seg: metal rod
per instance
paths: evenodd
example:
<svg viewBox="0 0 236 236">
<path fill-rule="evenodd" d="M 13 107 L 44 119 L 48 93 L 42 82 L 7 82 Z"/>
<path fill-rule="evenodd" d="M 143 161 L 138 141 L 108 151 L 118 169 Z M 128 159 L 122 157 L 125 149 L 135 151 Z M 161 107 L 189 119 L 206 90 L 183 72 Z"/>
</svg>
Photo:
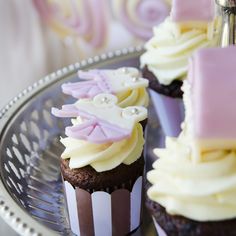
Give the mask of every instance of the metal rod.
<svg viewBox="0 0 236 236">
<path fill-rule="evenodd" d="M 222 16 L 222 29 L 221 33 L 220 44 L 222 47 L 227 47 L 225 46 L 236 44 L 236 0 L 216 0 L 216 2 L 219 6 L 221 8 Z"/>
<path fill-rule="evenodd" d="M 229 8 L 236 7 L 236 0 L 216 0 L 216 4 L 222 7 Z"/>
</svg>

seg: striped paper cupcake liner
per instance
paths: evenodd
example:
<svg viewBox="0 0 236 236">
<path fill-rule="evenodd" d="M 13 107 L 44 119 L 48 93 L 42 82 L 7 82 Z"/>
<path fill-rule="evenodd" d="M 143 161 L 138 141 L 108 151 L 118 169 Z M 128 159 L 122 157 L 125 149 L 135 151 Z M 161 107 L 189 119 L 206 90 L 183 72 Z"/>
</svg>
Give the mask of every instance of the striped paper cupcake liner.
<svg viewBox="0 0 236 236">
<path fill-rule="evenodd" d="M 156 230 L 158 234 L 158 236 L 168 236 L 165 232 L 157 222 L 154 217 L 152 217 Z"/>
<path fill-rule="evenodd" d="M 184 118 L 184 109 L 183 100 L 178 98 L 173 98 L 163 95 L 159 94 L 155 91 L 150 89 L 149 91 L 151 96 L 154 107 L 159 118 L 160 123 L 162 127 L 163 131 L 166 136 L 174 137 L 178 136 L 181 130 L 181 123 L 183 122 Z"/>
<path fill-rule="evenodd" d="M 67 203 L 69 219 L 72 232 L 79 236 L 87 235 L 104 236 L 118 236 L 125 235 L 135 230 L 139 227 L 141 221 L 142 201 L 142 194 L 143 178 L 141 175 L 134 184 L 131 193 L 129 190 L 121 188 L 114 191 L 110 194 L 108 192 L 98 191 L 90 193 L 78 187 L 74 188 L 68 181 L 64 181 L 65 192 Z"/>
</svg>

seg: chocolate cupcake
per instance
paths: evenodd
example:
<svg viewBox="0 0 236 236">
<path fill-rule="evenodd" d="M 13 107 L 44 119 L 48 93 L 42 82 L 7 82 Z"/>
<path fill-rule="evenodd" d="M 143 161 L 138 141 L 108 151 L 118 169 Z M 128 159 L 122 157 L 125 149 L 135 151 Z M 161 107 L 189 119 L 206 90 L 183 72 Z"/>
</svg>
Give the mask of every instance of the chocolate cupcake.
<svg viewBox="0 0 236 236">
<path fill-rule="evenodd" d="M 201 48 L 216 46 L 218 41 L 218 25 L 214 15 L 214 4 L 211 4 L 211 0 L 207 1 L 199 1 L 195 4 L 191 4 L 187 1 L 179 0 L 175 0 L 172 4 L 172 8 L 171 15 L 163 23 L 156 27 L 154 27 L 154 35 L 145 45 L 146 52 L 140 57 L 141 67 L 143 70 L 143 76 L 149 80 L 150 93 L 153 104 L 157 112 L 163 130 L 166 135 L 175 137 L 179 134 L 181 129 L 180 126 L 184 118 L 184 113 L 181 88 L 183 81 L 186 77 L 188 68 L 188 59 L 191 57 L 192 53 Z"/>
<path fill-rule="evenodd" d="M 72 105 L 64 105 L 61 110 L 55 109 L 51 110 L 53 114 L 60 117 L 77 117 L 73 122 L 73 126 L 66 128 L 66 138 L 62 138 L 61 141 L 65 147 L 65 151 L 61 154 L 61 168 L 64 181 L 69 217 L 72 230 L 75 234 L 82 235 L 125 235 L 137 229 L 140 225 L 141 215 L 142 184 L 144 164 L 143 151 L 144 140 L 143 135 L 143 128 L 139 122 L 146 119 L 147 113 L 146 108 L 139 106 L 128 107 L 123 109 L 116 105 L 118 100 L 114 95 L 108 94 L 100 94 L 91 99 L 81 99 L 76 103 Z"/>
<path fill-rule="evenodd" d="M 212 221 L 201 222 L 189 219 L 185 217 L 177 215 L 171 215 L 167 213 L 164 207 L 157 203 L 148 199 L 146 205 L 149 211 L 152 215 L 159 236 L 175 235 L 182 236 L 231 236 L 236 235 L 236 229 L 235 227 L 236 223 L 236 219 L 220 221 L 210 222 Z"/>
<path fill-rule="evenodd" d="M 160 235 L 201 236 L 209 235 L 214 236 L 231 236 L 236 235 L 236 131 L 235 123 L 236 115 L 236 110 L 231 107 L 232 100 L 234 100 L 236 92 L 236 84 L 235 77 L 236 69 L 234 61 L 236 60 L 236 46 L 225 48 L 201 49 L 195 54 L 190 62 L 189 78 L 185 81 L 183 86 L 184 92 L 184 102 L 186 114 L 182 132 L 177 138 L 166 137 L 166 148 L 162 149 L 155 149 L 154 152 L 159 158 L 153 165 L 154 169 L 147 173 L 147 177 L 151 185 L 147 192 L 148 197 L 147 204 Z"/>
</svg>

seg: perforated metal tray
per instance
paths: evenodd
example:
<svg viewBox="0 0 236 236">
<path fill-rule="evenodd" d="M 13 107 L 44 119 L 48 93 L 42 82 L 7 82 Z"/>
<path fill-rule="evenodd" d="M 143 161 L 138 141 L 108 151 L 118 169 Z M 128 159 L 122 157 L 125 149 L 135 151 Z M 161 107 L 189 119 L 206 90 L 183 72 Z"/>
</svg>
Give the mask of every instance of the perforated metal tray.
<svg viewBox="0 0 236 236">
<path fill-rule="evenodd" d="M 76 73 L 78 69 L 103 68 L 115 68 L 123 66 L 134 66 L 138 67 L 138 58 L 142 52 L 142 47 L 137 47 L 120 50 L 85 60 L 57 71 L 42 79 L 26 89 L 12 100 L 0 113 L 0 209 L 0 214 L 10 226 L 16 230 L 20 235 L 44 236 L 59 235 L 72 235 L 66 215 L 59 164 L 59 158 L 63 148 L 58 141 L 58 137 L 63 131 L 69 120 L 57 119 L 50 115 L 51 106 L 60 107 L 62 104 L 74 102 L 72 98 L 62 95 L 60 87 L 61 83 L 78 79 Z M 153 226 L 149 217 L 145 214 L 143 224 L 141 228 L 135 235 L 155 235 Z M 150 131 L 147 135 L 148 139 L 146 149 L 148 153 L 151 149 L 154 139 L 151 130 L 155 130 L 155 136 L 158 135 L 158 126 L 155 119 L 149 119 L 149 127 Z M 149 157 L 147 164 L 151 162 Z"/>
</svg>

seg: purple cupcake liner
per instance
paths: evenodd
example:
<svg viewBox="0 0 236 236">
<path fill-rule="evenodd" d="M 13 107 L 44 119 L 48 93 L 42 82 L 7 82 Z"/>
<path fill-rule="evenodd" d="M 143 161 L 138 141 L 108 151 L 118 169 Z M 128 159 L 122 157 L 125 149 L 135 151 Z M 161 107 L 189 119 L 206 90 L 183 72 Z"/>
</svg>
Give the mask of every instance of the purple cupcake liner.
<svg viewBox="0 0 236 236">
<path fill-rule="evenodd" d="M 155 91 L 150 89 L 151 90 L 149 90 L 153 105 L 159 118 L 160 123 L 162 127 L 163 131 L 166 136 L 175 137 L 177 137 L 181 131 L 181 123 L 183 122 L 184 118 L 184 109 L 183 100 L 179 98 L 173 98 L 160 94 Z"/>
</svg>

